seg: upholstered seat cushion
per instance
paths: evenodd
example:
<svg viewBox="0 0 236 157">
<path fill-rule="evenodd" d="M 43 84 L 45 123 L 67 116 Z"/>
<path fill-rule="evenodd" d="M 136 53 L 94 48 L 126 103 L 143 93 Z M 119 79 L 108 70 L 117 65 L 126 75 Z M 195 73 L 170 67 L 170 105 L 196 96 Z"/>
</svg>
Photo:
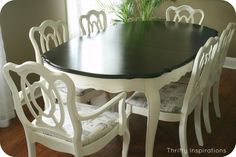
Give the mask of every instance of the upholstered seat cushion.
<svg viewBox="0 0 236 157">
<path fill-rule="evenodd" d="M 79 85 L 76 85 L 75 87 L 76 89 L 76 93 L 75 91 L 77 97 L 78 96 L 83 96 L 88 93 L 92 91 L 94 89 L 88 88 L 90 89 L 85 89 L 79 88 Z M 60 81 L 56 81 L 56 87 L 64 94 L 68 93 L 67 92 L 67 89 L 64 83 Z"/>
<path fill-rule="evenodd" d="M 83 128 L 82 137 L 82 144 L 85 145 L 89 144 L 92 142 L 97 140 L 102 137 L 111 130 L 118 125 L 118 113 L 116 112 L 111 112 L 107 111 L 97 117 L 93 119 L 82 121 L 82 130 Z M 90 113 L 99 107 L 80 103 L 76 103 L 76 107 L 78 112 L 81 114 Z M 63 127 L 66 132 L 69 136 L 73 134 L 73 129 L 68 112 L 67 107 L 64 107 L 65 113 L 65 121 Z M 55 123 L 51 119 L 44 117 L 41 119 L 47 124 L 54 127 Z M 55 110 L 55 117 L 59 119 L 60 115 L 59 105 L 58 104 Z M 56 136 L 51 133 L 47 132 L 44 131 L 43 133 L 52 136 Z M 32 124 L 37 124 L 34 120 Z M 50 112 L 46 110 L 45 113 L 46 113 Z M 67 141 L 71 142 L 71 139 Z"/>
<path fill-rule="evenodd" d="M 91 88 L 85 89 L 79 88 L 79 85 L 76 85 L 75 87 L 75 91 L 76 101 L 82 103 L 84 103 L 94 105 L 101 106 L 101 105 L 106 103 L 107 102 L 109 98 L 107 96 L 106 92 L 101 90 L 95 90 Z M 60 81 L 56 81 L 56 87 L 59 89 L 61 98 L 63 102 L 66 102 L 67 94 L 67 89 L 64 83 Z"/>
<path fill-rule="evenodd" d="M 181 83 L 188 84 L 189 81 L 191 76 L 191 72 L 189 72 L 187 73 L 178 80 L 178 83 Z"/>
<path fill-rule="evenodd" d="M 167 85 L 160 89 L 160 96 L 161 102 L 160 111 L 163 112 L 176 113 L 180 113 L 183 103 L 184 96 L 187 88 L 187 84 L 180 83 L 176 82 L 175 82 Z M 126 103 L 132 105 L 136 106 L 141 107 L 147 108 L 147 100 L 143 92 L 135 92 L 133 95 L 126 100 Z"/>
</svg>

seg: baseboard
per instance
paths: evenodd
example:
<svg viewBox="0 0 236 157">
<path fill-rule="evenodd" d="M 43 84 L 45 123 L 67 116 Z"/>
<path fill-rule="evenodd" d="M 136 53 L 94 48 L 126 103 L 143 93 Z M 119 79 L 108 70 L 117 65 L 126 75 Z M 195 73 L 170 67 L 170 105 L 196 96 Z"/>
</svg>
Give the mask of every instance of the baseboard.
<svg viewBox="0 0 236 157">
<path fill-rule="evenodd" d="M 225 62 L 223 67 L 226 68 L 232 69 L 236 69 L 236 58 L 230 57 L 226 57 Z"/>
</svg>

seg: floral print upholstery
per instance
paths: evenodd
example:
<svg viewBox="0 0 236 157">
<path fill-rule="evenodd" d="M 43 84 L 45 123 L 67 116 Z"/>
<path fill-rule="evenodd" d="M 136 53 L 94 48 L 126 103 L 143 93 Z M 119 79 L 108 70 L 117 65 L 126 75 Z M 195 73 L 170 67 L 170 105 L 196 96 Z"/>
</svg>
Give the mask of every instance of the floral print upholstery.
<svg viewBox="0 0 236 157">
<path fill-rule="evenodd" d="M 95 90 L 91 88 L 85 89 L 79 88 L 79 87 L 77 84 L 75 87 L 76 100 L 77 102 L 89 104 L 94 105 L 100 106 L 106 103 L 109 99 L 105 91 L 95 91 Z M 64 83 L 60 81 L 56 81 L 55 85 L 59 90 L 62 101 L 64 102 L 68 101 L 66 100 L 67 96 L 67 89 Z"/>
<path fill-rule="evenodd" d="M 76 89 L 75 90 L 76 96 L 82 96 L 89 92 L 93 90 L 94 89 L 89 88 L 91 89 L 83 89 L 78 87 L 80 86 L 76 85 L 75 87 Z M 56 86 L 62 93 L 62 95 L 66 95 L 67 91 L 67 89 L 64 83 L 60 81 L 56 81 L 55 86 L 56 84 Z"/>
<path fill-rule="evenodd" d="M 82 128 L 82 144 L 85 145 L 89 144 L 97 140 L 105 135 L 115 127 L 118 126 L 118 113 L 116 112 L 111 112 L 107 111 L 97 117 L 93 119 L 82 121 L 81 120 Z M 98 108 L 97 106 L 89 105 L 80 103 L 76 103 L 76 107 L 78 112 L 81 114 L 90 113 L 94 111 L 94 110 Z M 69 115 L 67 108 L 68 107 L 64 107 L 65 115 L 65 121 L 63 127 L 67 134 L 69 135 L 73 135 L 73 129 Z M 43 117 L 42 120 L 47 124 L 51 126 L 55 125 L 53 121 L 49 118 Z M 56 118 L 60 119 L 60 111 L 58 105 L 56 107 L 55 114 L 54 114 Z M 55 136 L 52 133 L 44 132 L 43 133 L 51 136 Z M 31 123 L 36 124 L 35 120 Z M 50 111 L 45 111 L 46 114 Z M 71 142 L 73 141 L 68 141 Z"/>
<path fill-rule="evenodd" d="M 171 83 L 165 86 L 161 89 L 160 90 L 160 96 L 161 102 L 160 111 L 163 112 L 176 113 L 180 113 L 183 103 L 184 96 L 187 88 L 187 84 L 176 82 L 172 83 Z M 141 107 L 147 108 L 147 100 L 143 92 L 135 92 L 133 95 L 126 100 L 126 103 L 136 106 Z"/>
<path fill-rule="evenodd" d="M 188 84 L 189 81 L 191 76 L 191 72 L 187 72 L 189 73 L 185 73 L 187 74 L 183 76 L 178 80 L 178 83 Z"/>
<path fill-rule="evenodd" d="M 86 120 L 87 121 L 82 121 L 82 129 L 83 127 L 82 140 L 84 145 L 88 144 L 96 140 L 105 135 L 115 127 L 118 126 L 118 113 L 116 112 L 112 112 L 109 111 L 105 112 L 94 119 Z M 92 111 L 97 108 L 96 105 L 77 105 L 77 109 L 79 113 L 88 113 Z"/>
</svg>

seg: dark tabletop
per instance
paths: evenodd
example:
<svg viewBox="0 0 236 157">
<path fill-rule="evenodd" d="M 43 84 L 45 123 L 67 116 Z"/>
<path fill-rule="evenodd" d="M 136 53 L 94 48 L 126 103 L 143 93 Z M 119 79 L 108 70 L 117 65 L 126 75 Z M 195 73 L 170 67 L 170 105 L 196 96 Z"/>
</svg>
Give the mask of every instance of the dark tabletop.
<svg viewBox="0 0 236 157">
<path fill-rule="evenodd" d="M 135 22 L 124 24 L 118 24 L 109 28 L 93 37 L 84 37 L 76 38 L 53 49 L 47 52 L 42 56 L 45 62 L 56 68 L 66 72 L 87 76 L 101 78 L 120 78 L 124 79 L 141 78 L 150 78 L 157 77 L 165 73 L 184 65 L 194 59 L 200 47 L 204 45 L 208 38 L 217 35 L 217 31 L 209 28 L 197 25 L 160 21 L 151 21 L 147 22 Z"/>
</svg>

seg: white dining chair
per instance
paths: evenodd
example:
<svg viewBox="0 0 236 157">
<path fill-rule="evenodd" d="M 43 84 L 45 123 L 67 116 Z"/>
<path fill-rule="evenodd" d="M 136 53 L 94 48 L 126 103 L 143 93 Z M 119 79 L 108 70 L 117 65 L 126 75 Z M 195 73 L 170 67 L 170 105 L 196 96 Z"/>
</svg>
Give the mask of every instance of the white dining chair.
<svg viewBox="0 0 236 157">
<path fill-rule="evenodd" d="M 79 19 L 79 24 L 82 36 L 91 36 L 95 35 L 100 32 L 105 30 L 107 27 L 107 18 L 106 13 L 102 10 L 99 11 L 95 10 L 91 10 L 86 13 L 88 14 L 81 15 Z M 112 96 L 113 98 L 114 94 L 103 91 L 103 93 L 99 95 L 104 97 L 101 100 L 98 95 L 96 98 L 94 98 L 95 101 L 99 101 L 103 102 L 109 100 Z M 93 101 L 91 101 L 91 104 L 93 104 Z"/>
<path fill-rule="evenodd" d="M 179 135 L 180 145 L 182 156 L 188 156 L 188 152 L 186 131 L 188 117 L 194 110 L 194 115 L 195 127 L 198 144 L 202 146 L 203 142 L 201 128 L 201 118 L 200 113 L 202 102 L 203 93 L 205 92 L 211 66 L 214 55 L 215 55 L 218 44 L 218 37 L 211 37 L 205 44 L 205 45 L 200 48 L 194 61 L 190 80 L 188 84 L 181 83 L 177 82 L 173 82 L 165 86 L 159 90 L 161 102 L 160 107 L 160 111 L 159 120 L 169 122 L 179 122 Z M 136 91 L 133 95 L 126 100 L 127 108 L 127 114 L 130 115 L 133 113 L 145 116 L 147 116 L 148 111 L 148 107 L 147 100 L 144 93 L 138 92 Z"/>
<path fill-rule="evenodd" d="M 73 82 L 65 73 L 56 73 L 49 70 L 40 64 L 29 61 L 19 65 L 8 63 L 3 66 L 3 72 L 6 80 L 11 90 L 14 101 L 14 105 L 17 115 L 23 126 L 26 138 L 29 157 L 35 157 L 36 155 L 35 148 L 36 150 L 36 143 L 39 143 L 47 147 L 56 151 L 72 154 L 76 157 L 82 157 L 94 153 L 103 148 L 113 139 L 118 135 L 123 136 L 123 140 L 122 157 L 127 157 L 130 138 L 129 131 L 126 124 L 125 102 L 126 94 L 122 92 L 105 104 L 100 107 L 79 103 L 75 101 L 75 87 Z M 67 93 L 66 102 L 63 102 L 61 98 L 60 92 L 56 85 L 57 79 L 64 83 L 67 89 Z M 44 98 L 47 102 L 42 102 L 35 98 L 35 94 L 38 89 L 44 91 Z M 118 112 L 110 112 L 107 110 L 114 105 L 118 105 Z M 39 81 L 33 81 L 29 79 L 31 75 L 36 75 L 41 78 Z M 12 77 L 11 73 L 15 73 L 20 77 L 19 82 L 15 81 Z M 21 95 L 27 104 L 23 106 L 21 103 Z M 19 92 L 15 84 L 20 83 L 21 91 Z M 44 109 L 43 104 L 47 103 L 48 108 Z"/>
<path fill-rule="evenodd" d="M 66 24 L 62 21 L 46 20 L 39 25 L 41 26 L 35 26 L 30 29 L 29 33 L 29 37 L 32 44 L 35 52 L 36 62 L 43 64 L 43 61 L 41 55 L 54 47 L 56 47 L 67 41 L 68 41 L 68 32 Z"/>
<path fill-rule="evenodd" d="M 87 14 L 83 15 L 81 15 L 79 19 L 79 23 L 82 35 L 83 36 L 87 35 L 88 36 L 93 35 L 91 34 L 96 34 L 97 32 L 104 31 L 107 27 L 107 18 L 105 12 L 103 10 L 99 11 L 95 10 L 90 10 Z"/>
<path fill-rule="evenodd" d="M 203 10 L 199 9 L 195 9 L 188 5 L 180 5 L 182 6 L 174 7 L 176 6 L 171 6 L 166 9 L 166 21 L 182 22 L 195 24 L 202 25 L 202 23 L 204 19 L 205 14 L 204 14 Z M 180 78 L 179 82 L 182 83 L 188 83 L 191 75 L 192 74 L 188 73 L 186 75 L 181 78 Z M 173 28 L 175 28 L 176 25 L 169 25 Z"/>
<path fill-rule="evenodd" d="M 205 95 L 204 100 L 205 105 L 203 105 L 203 112 L 204 122 L 206 129 L 207 132 L 210 133 L 212 132 L 209 115 L 209 106 L 210 98 L 211 98 L 213 99 L 213 103 L 216 116 L 220 119 L 221 115 L 219 103 L 219 89 L 220 81 L 222 70 L 229 47 L 235 30 L 235 23 L 229 23 L 225 29 L 223 31 L 220 36 L 219 41 L 219 45 L 216 56 L 214 60 L 208 83 L 208 90 L 207 90 Z M 212 92 L 212 98 L 211 96 L 211 91 Z"/>
<path fill-rule="evenodd" d="M 63 21 L 45 20 L 39 26 L 35 26 L 30 29 L 29 33 L 29 37 L 34 49 L 35 53 L 36 62 L 42 64 L 43 66 L 43 61 L 41 55 L 46 52 L 53 48 L 58 46 L 67 41 L 68 41 L 68 32 L 66 24 Z M 77 101 L 84 102 L 89 102 L 92 97 L 97 96 L 102 94 L 102 91 L 98 91 L 93 89 L 83 89 L 78 86 L 80 85 L 76 85 L 76 97 Z M 58 81 L 57 86 L 60 87 L 60 91 L 65 94 L 66 94 L 66 90 L 65 86 Z"/>
<path fill-rule="evenodd" d="M 203 10 L 199 9 L 195 9 L 188 5 L 180 5 L 182 6 L 174 7 L 176 6 L 171 6 L 166 9 L 166 21 L 183 22 L 195 24 L 197 24 L 201 25 L 204 19 L 204 14 Z"/>
</svg>

